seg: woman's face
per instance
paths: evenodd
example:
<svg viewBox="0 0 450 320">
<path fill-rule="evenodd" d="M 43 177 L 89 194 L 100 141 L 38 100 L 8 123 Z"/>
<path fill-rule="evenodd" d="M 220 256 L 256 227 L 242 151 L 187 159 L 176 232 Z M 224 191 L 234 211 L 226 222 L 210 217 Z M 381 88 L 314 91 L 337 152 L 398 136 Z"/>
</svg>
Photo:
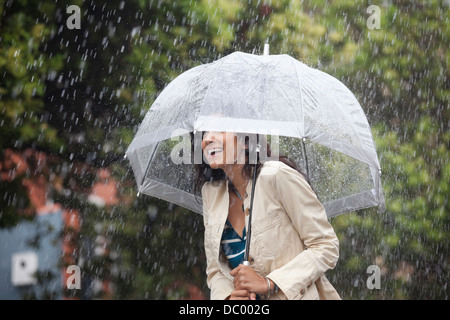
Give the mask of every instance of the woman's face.
<svg viewBox="0 0 450 320">
<path fill-rule="evenodd" d="M 239 142 L 236 134 L 228 132 L 216 132 L 208 131 L 203 133 L 202 148 L 205 160 L 210 166 L 213 169 L 224 169 L 228 165 L 232 165 L 238 163 L 245 163 L 245 152 L 241 152 L 245 150 L 245 144 Z"/>
</svg>

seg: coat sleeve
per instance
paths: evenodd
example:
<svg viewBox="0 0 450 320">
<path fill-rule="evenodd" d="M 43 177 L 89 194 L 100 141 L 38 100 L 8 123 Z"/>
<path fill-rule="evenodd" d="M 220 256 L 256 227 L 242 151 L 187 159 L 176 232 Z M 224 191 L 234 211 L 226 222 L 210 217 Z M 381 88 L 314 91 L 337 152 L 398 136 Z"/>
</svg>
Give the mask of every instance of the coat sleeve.
<svg viewBox="0 0 450 320">
<path fill-rule="evenodd" d="M 310 186 L 301 174 L 295 170 L 287 166 L 282 166 L 276 172 L 274 185 L 279 198 L 286 212 L 289 216 L 305 247 L 303 251 L 293 259 L 282 267 L 271 272 L 267 277 L 273 280 L 284 293 L 288 299 L 300 299 L 310 285 L 328 270 L 334 268 L 337 262 L 339 255 L 339 242 L 333 228 L 329 222 L 323 206 Z"/>
<path fill-rule="evenodd" d="M 203 191 L 206 185 L 202 188 L 203 210 L 203 217 L 205 229 L 204 241 L 204 245 L 207 265 L 206 268 L 207 280 L 207 284 L 210 290 L 210 300 L 223 300 L 230 296 L 234 288 L 233 282 L 224 275 L 220 269 L 218 263 L 218 257 L 215 257 L 212 248 L 210 236 L 212 235 L 209 229 L 208 220 L 209 211 L 206 192 Z"/>
</svg>

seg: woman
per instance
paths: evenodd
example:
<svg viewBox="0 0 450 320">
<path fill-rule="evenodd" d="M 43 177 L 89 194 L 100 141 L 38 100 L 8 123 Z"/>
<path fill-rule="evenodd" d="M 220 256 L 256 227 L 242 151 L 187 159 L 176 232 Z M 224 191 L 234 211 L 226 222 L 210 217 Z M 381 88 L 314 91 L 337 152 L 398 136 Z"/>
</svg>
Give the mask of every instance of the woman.
<svg viewBox="0 0 450 320">
<path fill-rule="evenodd" d="M 282 156 L 279 161 L 267 161 L 261 164 L 258 159 L 252 218 L 252 234 L 249 259 L 250 266 L 242 264 L 246 238 L 246 230 L 252 185 L 252 169 L 255 165 L 249 164 L 249 138 L 243 139 L 234 133 L 216 132 L 204 132 L 202 142 L 202 148 L 205 162 L 198 166 L 198 175 L 197 186 L 201 188 L 205 233 L 205 251 L 207 259 L 207 282 L 211 292 L 211 299 L 255 299 L 259 297 L 270 299 L 341 299 L 323 273 L 335 266 L 339 256 L 337 236 L 327 219 L 325 211 L 306 179 L 290 160 Z"/>
</svg>

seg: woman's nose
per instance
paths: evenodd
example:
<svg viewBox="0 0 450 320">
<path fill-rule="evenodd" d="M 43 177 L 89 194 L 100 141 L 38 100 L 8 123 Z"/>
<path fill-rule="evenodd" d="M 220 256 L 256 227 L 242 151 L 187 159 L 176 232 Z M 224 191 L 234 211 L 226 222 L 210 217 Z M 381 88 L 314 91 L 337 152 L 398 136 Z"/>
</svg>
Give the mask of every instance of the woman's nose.
<svg viewBox="0 0 450 320">
<path fill-rule="evenodd" d="M 205 149 L 206 147 L 207 146 L 214 141 L 215 137 L 209 132 L 205 132 L 203 136 L 202 143 L 202 148 Z"/>
<path fill-rule="evenodd" d="M 211 132 L 204 132 L 203 137 L 203 141 L 207 141 L 209 143 L 213 142 L 216 138 L 217 133 Z"/>
</svg>

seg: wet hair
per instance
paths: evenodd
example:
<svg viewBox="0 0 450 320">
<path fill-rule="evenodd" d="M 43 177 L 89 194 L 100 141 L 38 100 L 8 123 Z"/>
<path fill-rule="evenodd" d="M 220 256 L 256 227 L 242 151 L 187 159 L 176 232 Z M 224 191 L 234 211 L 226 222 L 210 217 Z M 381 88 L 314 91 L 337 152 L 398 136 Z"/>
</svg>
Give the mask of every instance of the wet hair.
<svg viewBox="0 0 450 320">
<path fill-rule="evenodd" d="M 203 186 L 205 182 L 223 181 L 223 180 L 227 179 L 225 172 L 221 169 L 213 169 L 205 162 L 202 153 L 202 164 L 195 164 L 195 173 L 196 177 L 194 189 L 194 193 L 200 195 Z M 249 137 L 245 136 L 245 145 L 247 146 L 245 150 L 245 162 L 241 173 L 244 178 L 251 179 L 253 176 L 253 172 L 255 165 L 249 162 L 250 151 L 249 142 Z M 312 188 L 309 178 L 298 166 L 293 160 L 283 155 L 279 155 L 277 159 L 300 173 Z M 266 152 L 268 157 L 271 157 L 271 153 L 270 144 L 260 135 L 256 138 L 263 141 L 260 142 L 265 144 L 267 149 Z M 256 168 L 258 177 L 263 164 L 260 160 L 260 155 L 258 151 L 257 156 L 257 161 Z M 231 192 L 235 188 L 229 180 L 229 186 Z M 191 147 L 195 147 L 193 143 Z M 194 142 L 194 139 L 190 140 Z"/>
</svg>

